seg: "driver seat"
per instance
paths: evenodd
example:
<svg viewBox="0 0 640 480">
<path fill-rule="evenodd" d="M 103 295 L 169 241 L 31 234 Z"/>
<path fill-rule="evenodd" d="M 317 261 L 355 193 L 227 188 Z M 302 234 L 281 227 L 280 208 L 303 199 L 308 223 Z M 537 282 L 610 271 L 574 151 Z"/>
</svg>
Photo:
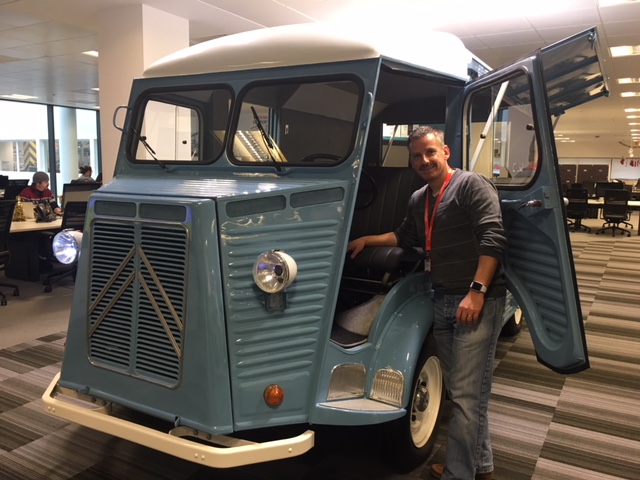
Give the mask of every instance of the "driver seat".
<svg viewBox="0 0 640 480">
<path fill-rule="evenodd" d="M 385 294 L 403 277 L 423 267 L 424 253 L 419 249 L 405 250 L 399 247 L 367 247 L 354 259 L 346 258 L 340 290 L 340 301 L 342 305 L 338 310 L 331 332 L 331 340 L 345 348 L 351 348 L 365 343 L 377 312 L 385 298 Z M 365 235 L 379 234 L 395 230 L 401 223 L 405 217 L 409 199 L 413 192 L 422 187 L 425 183 L 410 168 L 370 167 L 363 170 L 349 240 Z"/>
<path fill-rule="evenodd" d="M 384 167 L 368 167 L 363 170 L 349 240 L 365 235 L 375 235 L 395 230 L 402 222 L 406 214 L 409 199 L 413 193 L 424 185 L 424 181 L 410 168 Z M 399 247 L 366 247 L 355 259 L 347 258 L 343 275 L 342 289 L 361 291 L 376 294 L 386 293 L 399 279 L 420 267 L 424 258 L 423 252 L 418 250 L 405 250 Z"/>
</svg>

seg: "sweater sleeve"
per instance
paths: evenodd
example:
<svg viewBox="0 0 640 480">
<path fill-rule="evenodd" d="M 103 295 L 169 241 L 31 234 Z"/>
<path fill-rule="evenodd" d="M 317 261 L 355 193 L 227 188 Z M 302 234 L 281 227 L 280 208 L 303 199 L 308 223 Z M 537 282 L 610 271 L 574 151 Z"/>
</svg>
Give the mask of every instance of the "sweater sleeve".
<svg viewBox="0 0 640 480">
<path fill-rule="evenodd" d="M 467 186 L 468 191 L 462 196 L 464 206 L 470 214 L 473 227 L 477 237 L 479 255 L 485 255 L 501 259 L 507 247 L 507 239 L 503 224 L 498 193 L 496 188 L 490 180 L 479 174 L 469 175 Z"/>
<path fill-rule="evenodd" d="M 426 248 L 425 239 L 424 206 L 426 190 L 426 186 L 413 193 L 408 203 L 407 212 L 405 217 L 402 223 L 394 232 L 398 241 L 399 246 L 406 249 L 415 247 Z"/>
</svg>

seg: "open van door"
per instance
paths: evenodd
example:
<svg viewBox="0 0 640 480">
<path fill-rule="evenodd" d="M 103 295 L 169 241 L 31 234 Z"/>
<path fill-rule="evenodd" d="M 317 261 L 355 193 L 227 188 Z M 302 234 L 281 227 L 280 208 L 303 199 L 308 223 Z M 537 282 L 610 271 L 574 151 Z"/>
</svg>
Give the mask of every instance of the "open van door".
<svg viewBox="0 0 640 480">
<path fill-rule="evenodd" d="M 596 30 L 594 28 L 536 52 L 498 71 L 493 71 L 467 85 L 461 103 L 463 110 L 461 130 L 454 135 L 465 167 L 493 179 L 499 191 L 504 221 L 510 245 L 504 261 L 508 287 L 523 310 L 540 362 L 559 373 L 576 373 L 589 367 L 583 321 L 561 187 L 558 162 L 553 133 L 554 122 L 569 108 L 607 94 L 607 86 L 600 67 Z"/>
</svg>

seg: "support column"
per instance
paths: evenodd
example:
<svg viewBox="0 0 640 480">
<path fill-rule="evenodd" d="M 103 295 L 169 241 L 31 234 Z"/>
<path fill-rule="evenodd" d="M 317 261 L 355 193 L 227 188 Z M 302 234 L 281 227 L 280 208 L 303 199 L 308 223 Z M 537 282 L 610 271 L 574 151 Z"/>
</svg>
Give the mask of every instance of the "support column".
<svg viewBox="0 0 640 480">
<path fill-rule="evenodd" d="M 121 134 L 113 125 L 113 113 L 118 106 L 128 104 L 131 85 L 134 78 L 141 76 L 145 68 L 163 56 L 189 46 L 189 21 L 145 5 L 132 5 L 125 7 L 107 10 L 99 13 L 98 37 L 101 134 L 101 150 L 103 182 L 107 182 L 113 177 Z"/>
<path fill-rule="evenodd" d="M 59 118 L 57 123 L 59 135 L 60 177 L 63 184 L 77 178 L 79 169 L 78 148 L 77 122 L 76 117 L 76 109 L 60 107 L 56 110 L 59 112 Z M 62 185 L 58 185 L 58 191 L 62 192 Z"/>
</svg>

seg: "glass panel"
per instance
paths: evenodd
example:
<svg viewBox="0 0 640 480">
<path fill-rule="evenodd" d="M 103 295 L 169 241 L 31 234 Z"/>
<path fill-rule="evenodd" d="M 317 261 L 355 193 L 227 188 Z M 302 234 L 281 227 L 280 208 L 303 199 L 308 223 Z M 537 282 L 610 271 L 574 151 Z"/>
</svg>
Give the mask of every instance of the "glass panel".
<svg viewBox="0 0 640 480">
<path fill-rule="evenodd" d="M 96 111 L 62 107 L 54 107 L 54 116 L 56 175 L 58 190 L 62 192 L 62 185 L 80 177 L 80 168 L 84 166 L 91 167 L 91 179 L 95 181 L 100 169 L 98 161 L 97 116 Z M 48 140 L 42 148 L 48 152 Z"/>
<path fill-rule="evenodd" d="M 315 83 L 298 83 L 263 86 L 252 88 L 243 97 L 237 129 L 234 136 L 233 155 L 238 162 L 252 164 L 256 162 L 277 163 L 286 162 L 309 166 L 335 164 L 347 157 L 352 150 L 356 132 L 356 124 L 361 96 L 360 88 L 353 81 L 340 80 Z"/>
<path fill-rule="evenodd" d="M 608 88 L 599 63 L 599 47 L 595 30 L 588 30 L 556 45 L 543 49 L 541 55 L 548 95 L 550 115 L 559 115 L 569 109 L 604 95 L 608 94 Z"/>
<path fill-rule="evenodd" d="M 500 84 L 494 84 L 473 94 L 468 104 L 467 121 L 467 168 L 480 173 L 493 180 L 497 185 L 527 185 L 533 181 L 539 163 L 537 143 L 535 132 L 529 85 L 525 74 L 519 74 Z"/>
<path fill-rule="evenodd" d="M 9 101 L 0 101 L 0 175 L 5 175 L 12 179 L 26 179 L 31 181 L 34 172 L 40 170 L 49 172 L 47 157 L 47 107 L 43 105 Z"/>
<path fill-rule="evenodd" d="M 139 127 L 134 127 L 134 158 L 138 161 L 152 161 L 159 160 L 165 163 L 182 162 L 195 162 L 200 163 L 214 161 L 222 152 L 230 111 L 231 97 L 227 90 L 208 90 L 167 92 L 150 96 L 144 108 L 143 116 L 138 123 Z M 211 135 L 205 135 L 206 130 Z"/>
</svg>

